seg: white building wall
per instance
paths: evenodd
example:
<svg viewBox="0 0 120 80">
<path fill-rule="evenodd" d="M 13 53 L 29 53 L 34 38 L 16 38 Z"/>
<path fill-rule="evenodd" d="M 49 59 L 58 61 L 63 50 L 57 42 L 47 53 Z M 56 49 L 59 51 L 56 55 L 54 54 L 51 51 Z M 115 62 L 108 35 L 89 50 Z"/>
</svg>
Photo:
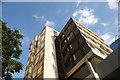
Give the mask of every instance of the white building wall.
<svg viewBox="0 0 120 80">
<path fill-rule="evenodd" d="M 54 37 L 55 39 L 54 34 L 54 30 L 48 27 L 46 27 L 45 38 L 45 46 L 44 61 L 44 71 L 43 76 L 44 80 L 50 78 L 54 78 L 56 80 L 58 77 L 58 71 L 57 66 L 56 55 L 55 46 Z"/>
</svg>

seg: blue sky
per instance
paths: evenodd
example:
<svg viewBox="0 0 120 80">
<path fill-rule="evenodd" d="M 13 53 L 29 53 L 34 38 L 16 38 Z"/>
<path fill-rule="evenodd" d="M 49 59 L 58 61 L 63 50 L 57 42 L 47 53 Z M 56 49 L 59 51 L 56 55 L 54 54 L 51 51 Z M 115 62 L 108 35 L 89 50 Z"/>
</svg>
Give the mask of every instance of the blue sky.
<svg viewBox="0 0 120 80">
<path fill-rule="evenodd" d="M 80 23 L 85 25 L 90 29 L 97 33 L 99 35 L 104 38 L 105 41 L 109 44 L 114 41 L 115 35 L 117 35 L 118 29 L 117 25 L 118 15 L 117 7 L 115 3 L 105 2 L 53 2 L 55 3 L 49 2 L 13 2 L 7 3 L 9 2 L 5 2 L 3 3 L 2 4 L 2 19 L 7 22 L 9 27 L 12 29 L 16 28 L 20 30 L 21 34 L 23 34 L 25 37 L 22 41 L 23 46 L 21 48 L 23 51 L 20 61 L 24 64 L 24 66 L 23 70 L 19 73 L 17 73 L 13 74 L 13 77 L 16 78 L 23 78 L 26 66 L 29 53 L 29 46 L 34 37 L 39 34 L 44 27 L 46 25 L 51 27 L 57 30 L 57 31 L 61 31 L 61 30 L 67 22 L 68 21 L 70 17 L 72 17 L 79 21 Z"/>
</svg>

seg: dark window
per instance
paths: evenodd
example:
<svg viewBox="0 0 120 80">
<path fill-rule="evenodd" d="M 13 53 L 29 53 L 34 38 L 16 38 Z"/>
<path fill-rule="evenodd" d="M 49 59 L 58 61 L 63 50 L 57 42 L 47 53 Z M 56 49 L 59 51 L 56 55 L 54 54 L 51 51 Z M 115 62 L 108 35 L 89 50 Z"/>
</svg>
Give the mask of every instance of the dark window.
<svg viewBox="0 0 120 80">
<path fill-rule="evenodd" d="M 68 55 L 69 53 L 69 46 L 66 51 L 65 49 L 65 52 L 63 53 L 63 57 L 65 57 L 67 53 Z"/>
<path fill-rule="evenodd" d="M 76 39 L 75 38 L 72 42 L 73 47 L 76 43 Z"/>
<path fill-rule="evenodd" d="M 73 47 L 71 43 L 69 46 L 71 51 Z"/>
<path fill-rule="evenodd" d="M 73 32 L 72 32 L 67 36 L 67 40 L 68 40 L 73 36 Z"/>
<path fill-rule="evenodd" d="M 67 42 L 66 39 L 62 42 L 61 46 L 62 46 L 63 48 L 66 43 Z"/>
<path fill-rule="evenodd" d="M 65 67 L 67 72 L 71 69 L 73 65 L 73 61 L 72 57 L 70 57 L 66 60 L 65 65 Z"/>
<path fill-rule="evenodd" d="M 80 49 L 79 49 L 73 54 L 73 58 L 75 62 L 76 63 L 83 58 L 84 55 Z"/>
<path fill-rule="evenodd" d="M 64 38 L 64 34 L 63 33 L 60 37 L 60 41 L 61 40 Z"/>
<path fill-rule="evenodd" d="M 75 46 L 76 43 L 76 40 L 74 40 L 71 42 L 72 48 Z"/>
<path fill-rule="evenodd" d="M 67 69 L 69 65 L 68 61 L 69 62 L 67 59 L 65 63 L 65 68 Z"/>
<path fill-rule="evenodd" d="M 83 46 L 84 51 L 88 46 L 87 43 L 84 43 Z"/>
<path fill-rule="evenodd" d="M 68 26 L 65 31 L 66 34 L 69 30 L 71 28 Z"/>
<path fill-rule="evenodd" d="M 69 52 L 69 46 L 67 49 L 67 52 Z"/>
<path fill-rule="evenodd" d="M 70 49 L 72 53 L 78 48 L 78 45 L 76 39 L 75 39 L 71 42 L 70 47 Z"/>
<path fill-rule="evenodd" d="M 81 34 L 78 34 L 77 37 L 78 41 L 82 36 Z"/>
<path fill-rule="evenodd" d="M 38 45 L 38 39 L 36 42 L 36 49 Z"/>
<path fill-rule="evenodd" d="M 78 30 L 76 26 L 73 28 L 74 31 Z"/>
<path fill-rule="evenodd" d="M 83 45 L 83 49 L 85 54 L 89 52 L 90 50 L 90 49 L 87 43 L 84 43 Z"/>
<path fill-rule="evenodd" d="M 84 41 L 84 39 L 82 35 L 80 34 L 78 34 L 77 37 L 77 39 L 81 45 Z"/>
<path fill-rule="evenodd" d="M 62 39 L 61 35 L 59 39 L 61 40 Z"/>
</svg>

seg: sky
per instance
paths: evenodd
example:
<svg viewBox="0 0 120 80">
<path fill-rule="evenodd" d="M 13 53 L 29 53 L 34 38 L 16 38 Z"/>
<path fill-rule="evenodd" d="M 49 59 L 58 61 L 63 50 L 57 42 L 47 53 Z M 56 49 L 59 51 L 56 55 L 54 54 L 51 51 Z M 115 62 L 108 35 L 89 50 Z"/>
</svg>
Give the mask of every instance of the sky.
<svg viewBox="0 0 120 80">
<path fill-rule="evenodd" d="M 19 61 L 23 63 L 24 67 L 23 70 L 20 71 L 20 73 L 17 73 L 13 74 L 13 78 L 23 78 L 26 66 L 29 53 L 29 47 L 31 42 L 34 38 L 35 36 L 39 34 L 46 25 L 58 31 L 61 31 L 64 26 L 70 18 L 71 17 L 75 18 L 77 20 L 82 24 L 89 28 L 90 29 L 95 32 L 105 40 L 107 44 L 111 44 L 115 39 L 115 37 L 118 33 L 118 9 L 117 4 L 113 2 L 111 4 L 110 0 L 106 0 L 109 2 L 3 2 L 2 5 L 2 20 L 8 23 L 8 26 L 12 29 L 16 28 L 20 30 L 20 33 L 24 35 L 25 37 L 22 41 L 22 45 L 21 50 L 22 48 L 23 52 Z"/>
</svg>

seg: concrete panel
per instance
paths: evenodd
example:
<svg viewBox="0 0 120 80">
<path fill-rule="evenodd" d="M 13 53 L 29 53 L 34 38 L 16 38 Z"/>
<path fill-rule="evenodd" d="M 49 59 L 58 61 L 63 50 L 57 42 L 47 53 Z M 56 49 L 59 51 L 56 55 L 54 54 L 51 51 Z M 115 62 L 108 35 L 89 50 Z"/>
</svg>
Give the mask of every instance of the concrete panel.
<svg viewBox="0 0 120 80">
<path fill-rule="evenodd" d="M 108 75 L 114 71 L 118 68 L 120 67 L 120 65 L 118 61 L 120 60 L 118 59 L 120 56 L 120 54 L 118 52 L 119 49 L 117 50 L 112 53 L 110 54 L 112 55 L 110 55 L 97 66 L 96 69 L 97 72 L 100 77 L 100 78 L 104 78 Z"/>
<path fill-rule="evenodd" d="M 58 74 L 56 73 L 58 73 L 57 66 L 56 58 L 56 54 L 55 51 L 56 53 L 55 48 L 54 35 L 54 30 L 48 27 L 46 27 L 45 40 L 45 47 L 44 60 L 44 76 L 43 74 L 44 78 L 56 78 L 57 79 L 58 78 Z"/>
</svg>

